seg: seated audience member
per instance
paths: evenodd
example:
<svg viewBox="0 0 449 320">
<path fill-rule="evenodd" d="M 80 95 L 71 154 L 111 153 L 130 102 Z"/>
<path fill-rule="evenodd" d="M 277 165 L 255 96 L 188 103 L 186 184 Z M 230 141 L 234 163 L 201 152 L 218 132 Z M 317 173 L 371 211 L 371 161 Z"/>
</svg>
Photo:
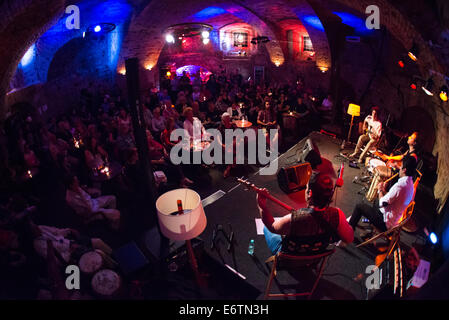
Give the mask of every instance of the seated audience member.
<svg viewBox="0 0 449 320">
<path fill-rule="evenodd" d="M 231 106 L 231 101 L 226 92 L 223 92 L 218 98 L 216 102 L 216 109 L 220 112 L 227 112 L 228 108 Z"/>
<path fill-rule="evenodd" d="M 303 118 L 307 116 L 310 112 L 302 97 L 298 97 L 294 106 L 294 109 L 297 113 L 299 117 L 299 118 Z"/>
<path fill-rule="evenodd" d="M 271 129 L 275 128 L 277 124 L 276 118 L 272 109 L 269 101 L 265 101 L 265 108 L 262 110 L 260 110 L 258 115 L 257 122 L 262 128 Z"/>
<path fill-rule="evenodd" d="M 404 211 L 413 199 L 414 187 L 413 176 L 415 173 L 417 163 L 415 158 L 411 156 L 406 156 L 403 160 L 401 168 L 399 172 L 399 179 L 387 192 L 385 183 L 380 183 L 378 186 L 378 195 L 379 201 L 375 202 L 373 206 L 362 202 L 358 203 L 355 207 L 351 216 L 349 223 L 354 230 L 362 216 L 366 217 L 376 228 L 383 232 L 397 225 L 403 215 Z"/>
<path fill-rule="evenodd" d="M 108 161 L 109 156 L 108 155 L 106 151 L 99 145 L 98 144 L 96 138 L 91 137 L 87 140 L 85 145 L 86 147 L 84 152 L 85 154 L 86 165 L 89 169 L 94 170 L 100 168 L 102 168 Z"/>
<path fill-rule="evenodd" d="M 71 142 L 73 138 L 69 121 L 65 118 L 63 118 L 57 122 L 57 127 L 55 131 L 55 134 L 58 139 L 61 139 L 69 143 Z"/>
<path fill-rule="evenodd" d="M 248 114 L 248 119 L 251 123 L 256 124 L 260 110 L 260 106 L 259 105 L 252 102 L 250 102 L 250 104 Z"/>
<path fill-rule="evenodd" d="M 151 130 L 152 126 L 153 114 L 149 107 L 145 104 L 144 103 L 143 110 L 143 115 L 145 123 L 146 128 L 150 128 Z"/>
<path fill-rule="evenodd" d="M 121 108 L 118 115 L 117 120 L 119 126 L 125 125 L 129 127 L 133 126 L 132 125 L 131 121 L 131 117 L 128 113 L 125 108 Z"/>
<path fill-rule="evenodd" d="M 228 108 L 226 112 L 230 115 L 232 120 L 238 120 L 242 118 L 242 114 L 241 109 L 237 103 L 232 103 L 232 105 Z"/>
<path fill-rule="evenodd" d="M 169 118 L 173 118 L 175 122 L 175 126 L 176 128 L 180 128 L 182 127 L 182 123 L 180 124 L 179 118 L 179 114 L 176 109 L 174 105 L 172 105 L 170 100 L 166 100 L 163 105 L 162 108 L 162 114 L 166 122 Z"/>
<path fill-rule="evenodd" d="M 163 145 L 153 139 L 151 132 L 146 131 L 150 162 L 154 167 L 155 171 L 160 170 L 167 174 L 167 178 L 171 181 L 177 181 L 183 189 L 194 182 L 185 177 L 180 165 L 172 165 L 169 155 Z"/>
<path fill-rule="evenodd" d="M 30 219 L 28 219 L 28 225 L 33 242 L 33 246 L 37 254 L 43 258 L 47 258 L 47 245 L 48 241 L 52 242 L 54 248 L 62 259 L 68 264 L 73 263 L 77 264 L 80 257 L 86 252 L 94 250 L 100 253 L 105 258 L 112 254 L 112 249 L 102 240 L 98 238 L 93 238 L 80 234 L 77 230 L 68 228 L 63 229 L 50 226 L 41 225 L 37 225 Z M 109 257 L 107 260 L 111 261 Z"/>
<path fill-rule="evenodd" d="M 168 118 L 166 122 L 166 127 L 162 133 L 161 136 L 161 141 L 165 149 L 169 152 L 173 146 L 174 146 L 181 141 L 180 140 L 176 141 L 171 141 L 171 136 L 172 132 L 176 129 L 175 124 L 175 120 L 172 118 Z"/>
<path fill-rule="evenodd" d="M 220 117 L 220 112 L 215 108 L 215 104 L 211 101 L 209 101 L 207 105 L 208 109 L 206 113 L 206 121 L 202 124 L 207 128 L 217 128 L 220 123 L 221 115 Z"/>
<path fill-rule="evenodd" d="M 218 129 L 221 135 L 217 136 L 217 141 L 221 146 L 223 150 L 223 156 L 226 160 L 226 153 L 232 153 L 233 164 L 227 164 L 223 174 L 223 178 L 227 178 L 230 174 L 231 169 L 235 167 L 236 157 L 236 140 L 234 137 L 232 144 L 225 144 L 226 132 L 227 129 L 234 129 L 236 128 L 234 124 L 231 119 L 231 117 L 229 113 L 226 112 L 222 114 L 221 120 L 222 118 L 221 123 Z"/>
<path fill-rule="evenodd" d="M 198 118 L 194 116 L 192 108 L 188 107 L 184 109 L 183 116 L 185 117 L 184 126 L 184 130 L 186 131 L 187 137 L 193 139 L 195 134 L 195 138 L 199 139 L 206 134 L 204 127 L 201 122 Z"/>
<path fill-rule="evenodd" d="M 159 140 L 161 132 L 165 129 L 165 118 L 161 116 L 161 111 L 160 107 L 156 107 L 153 111 L 152 127 L 151 128 L 152 132 L 158 137 Z"/>
<path fill-rule="evenodd" d="M 87 222 L 104 218 L 108 220 L 112 229 L 118 229 L 120 225 L 120 211 L 116 209 L 116 199 L 114 195 L 101 196 L 94 198 L 80 186 L 77 176 L 69 176 L 67 179 L 67 183 L 66 200 L 68 205 L 80 216 Z M 88 190 L 94 193 L 99 191 L 92 190 Z"/>
<path fill-rule="evenodd" d="M 116 150 L 120 153 L 127 150 L 135 147 L 135 142 L 134 137 L 129 126 L 126 125 L 122 125 L 118 127 L 118 133 L 116 141 L 116 146 L 118 150 Z"/>
<path fill-rule="evenodd" d="M 346 243 L 351 243 L 353 240 L 353 231 L 347 221 L 345 215 L 340 209 L 329 206 L 333 195 L 333 183 L 331 178 L 327 175 L 315 172 L 312 176 L 306 190 L 306 199 L 308 204 L 307 208 L 299 209 L 290 214 L 284 216 L 278 220 L 274 219 L 266 204 L 266 196 L 267 190 L 265 189 L 257 194 L 257 201 L 261 217 L 264 224 L 264 234 L 269 249 L 274 255 L 281 250 L 284 252 L 308 255 L 325 249 L 330 244 L 340 240 Z M 311 249 L 320 249 L 315 252 Z M 319 248 L 315 246 L 319 244 Z"/>
<path fill-rule="evenodd" d="M 328 97 L 324 99 L 320 107 L 318 107 L 318 109 L 319 111 L 327 113 L 332 111 L 333 105 L 333 100 L 331 95 L 328 95 Z"/>
<path fill-rule="evenodd" d="M 202 121 L 206 120 L 205 119 L 204 115 L 200 110 L 200 106 L 197 100 L 192 103 L 192 106 L 193 116 L 196 117 Z"/>
<path fill-rule="evenodd" d="M 192 97 L 193 101 L 200 101 L 201 95 L 200 87 L 196 86 L 193 87 Z"/>
</svg>

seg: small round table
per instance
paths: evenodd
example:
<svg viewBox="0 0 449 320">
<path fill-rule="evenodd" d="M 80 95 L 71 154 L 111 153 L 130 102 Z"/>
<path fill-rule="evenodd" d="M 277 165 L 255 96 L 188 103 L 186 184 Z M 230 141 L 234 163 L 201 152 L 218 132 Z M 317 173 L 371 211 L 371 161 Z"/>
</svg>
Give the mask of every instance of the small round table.
<svg viewBox="0 0 449 320">
<path fill-rule="evenodd" d="M 242 129 L 251 127 L 252 125 L 253 124 L 249 121 L 245 120 L 235 120 L 234 123 L 235 124 L 237 128 L 242 128 Z"/>
</svg>

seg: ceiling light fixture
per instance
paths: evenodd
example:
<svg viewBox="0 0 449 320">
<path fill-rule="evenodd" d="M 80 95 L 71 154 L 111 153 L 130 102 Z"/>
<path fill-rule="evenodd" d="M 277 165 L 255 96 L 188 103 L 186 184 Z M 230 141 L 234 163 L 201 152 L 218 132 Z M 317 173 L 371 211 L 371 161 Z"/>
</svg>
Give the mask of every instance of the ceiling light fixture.
<svg viewBox="0 0 449 320">
<path fill-rule="evenodd" d="M 174 43 L 174 39 L 177 38 L 181 40 L 184 38 L 194 37 L 197 36 L 201 36 L 203 40 L 210 38 L 210 34 L 213 29 L 212 25 L 201 23 L 183 23 L 179 24 L 175 24 L 170 26 L 164 30 L 165 38 L 168 43 Z"/>
<path fill-rule="evenodd" d="M 423 91 L 427 94 L 427 95 L 432 96 L 434 95 L 432 91 L 433 89 L 434 83 L 432 78 L 429 78 L 425 86 L 422 86 Z"/>
<path fill-rule="evenodd" d="M 408 53 L 409 58 L 414 61 L 416 62 L 418 60 L 419 54 L 419 48 L 417 44 L 415 43 L 413 43 L 413 45 L 409 52 Z"/>
</svg>

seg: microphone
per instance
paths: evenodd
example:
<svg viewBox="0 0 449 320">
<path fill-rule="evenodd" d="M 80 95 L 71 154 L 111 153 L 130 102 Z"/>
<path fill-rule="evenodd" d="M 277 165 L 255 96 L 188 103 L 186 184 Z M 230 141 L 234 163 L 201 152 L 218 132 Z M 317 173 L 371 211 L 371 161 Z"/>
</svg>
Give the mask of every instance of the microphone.
<svg viewBox="0 0 449 320">
<path fill-rule="evenodd" d="M 336 186 L 338 187 L 342 187 L 344 183 L 343 177 L 344 169 L 344 163 L 342 162 L 339 170 L 339 174 L 338 178 L 336 182 Z"/>
</svg>

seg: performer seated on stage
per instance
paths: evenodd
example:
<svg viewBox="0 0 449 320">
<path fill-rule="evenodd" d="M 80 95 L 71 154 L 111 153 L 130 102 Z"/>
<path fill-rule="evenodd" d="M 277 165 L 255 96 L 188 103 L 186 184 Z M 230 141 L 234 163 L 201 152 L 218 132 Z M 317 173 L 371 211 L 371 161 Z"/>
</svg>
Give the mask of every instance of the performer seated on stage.
<svg viewBox="0 0 449 320">
<path fill-rule="evenodd" d="M 361 150 L 364 144 L 366 143 L 366 146 L 364 150 L 360 155 L 358 162 L 359 164 L 363 163 L 364 157 L 365 159 L 366 154 L 371 147 L 379 141 L 382 131 L 382 123 L 378 119 L 379 107 L 372 107 L 372 113 L 365 118 L 363 125 L 363 130 L 367 132 L 363 134 L 359 137 L 355 150 L 349 157 L 354 158 Z"/>
<path fill-rule="evenodd" d="M 366 217 L 376 228 L 383 232 L 397 225 L 401 218 L 404 211 L 413 199 L 414 189 L 414 184 L 412 176 L 414 175 L 417 163 L 415 158 L 411 156 L 407 156 L 403 159 L 399 174 L 399 181 L 393 185 L 387 193 L 385 183 L 378 184 L 379 202 L 374 204 L 374 206 L 361 202 L 356 205 L 349 222 L 354 230 L 362 216 Z"/>
<path fill-rule="evenodd" d="M 341 240 L 346 243 L 351 243 L 353 240 L 353 231 L 346 220 L 345 214 L 339 208 L 329 207 L 333 194 L 333 183 L 331 178 L 327 175 L 320 173 L 314 173 L 311 178 L 306 190 L 306 199 L 309 207 L 300 209 L 275 221 L 271 213 L 266 205 L 265 189 L 257 195 L 258 206 L 262 220 L 265 226 L 264 231 L 267 244 L 272 253 L 275 254 L 282 248 L 284 252 L 300 254 L 313 254 L 317 253 L 315 244 L 321 243 L 320 248 L 324 249 L 331 243 Z"/>
<path fill-rule="evenodd" d="M 417 147 L 417 143 L 419 136 L 418 137 L 418 132 L 413 132 L 408 138 L 407 142 L 408 146 L 408 150 L 404 153 L 400 155 L 392 156 L 386 156 L 382 159 L 385 161 L 394 161 L 399 162 L 403 160 L 406 156 L 412 156 L 416 161 L 418 163 Z"/>
</svg>

